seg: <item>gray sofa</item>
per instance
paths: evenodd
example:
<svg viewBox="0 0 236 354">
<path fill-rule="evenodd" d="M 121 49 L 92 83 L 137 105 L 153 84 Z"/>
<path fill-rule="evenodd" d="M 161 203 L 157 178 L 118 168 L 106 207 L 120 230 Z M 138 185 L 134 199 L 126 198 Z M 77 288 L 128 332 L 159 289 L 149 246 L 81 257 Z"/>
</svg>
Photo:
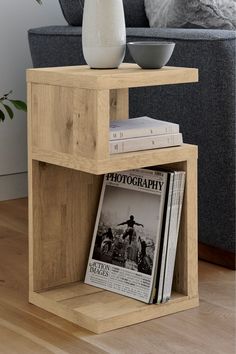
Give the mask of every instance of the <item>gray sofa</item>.
<svg viewBox="0 0 236 354">
<path fill-rule="evenodd" d="M 147 19 L 145 14 L 143 0 L 124 0 L 125 4 L 127 32 L 127 41 L 150 40 L 168 40 L 176 42 L 176 48 L 168 65 L 182 66 L 199 68 L 201 81 L 197 84 L 175 85 L 136 89 L 130 90 L 130 117 L 145 115 L 173 122 L 179 123 L 186 143 L 191 143 L 199 145 L 199 228 L 200 256 L 223 265 L 233 267 L 235 250 L 235 51 L 236 35 L 235 31 L 195 29 L 166 29 L 149 28 Z M 82 52 L 81 33 L 82 10 L 78 8 L 73 10 L 73 4 L 76 0 L 68 2 L 61 0 L 65 16 L 70 24 L 77 26 L 55 26 L 33 29 L 29 30 L 29 43 L 34 67 L 63 66 L 85 64 Z M 132 61 L 127 50 L 125 61 Z"/>
</svg>

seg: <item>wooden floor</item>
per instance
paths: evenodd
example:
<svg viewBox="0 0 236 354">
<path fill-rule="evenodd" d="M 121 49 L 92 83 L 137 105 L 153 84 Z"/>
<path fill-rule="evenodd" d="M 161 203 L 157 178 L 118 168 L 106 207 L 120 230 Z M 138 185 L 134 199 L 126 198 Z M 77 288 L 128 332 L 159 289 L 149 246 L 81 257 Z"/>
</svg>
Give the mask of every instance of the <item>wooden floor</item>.
<svg viewBox="0 0 236 354">
<path fill-rule="evenodd" d="M 121 353 L 126 354 L 182 353 L 231 354 L 235 352 L 235 272 L 203 262 L 199 262 L 200 296 L 200 307 L 196 309 L 169 316 L 100 335 L 95 335 L 32 305 L 27 302 L 27 289 L 28 285 L 27 274 L 27 200 L 22 199 L 8 202 L 0 202 L 0 354 L 47 354 L 51 353 L 60 354 L 110 353 L 115 354 Z"/>
</svg>

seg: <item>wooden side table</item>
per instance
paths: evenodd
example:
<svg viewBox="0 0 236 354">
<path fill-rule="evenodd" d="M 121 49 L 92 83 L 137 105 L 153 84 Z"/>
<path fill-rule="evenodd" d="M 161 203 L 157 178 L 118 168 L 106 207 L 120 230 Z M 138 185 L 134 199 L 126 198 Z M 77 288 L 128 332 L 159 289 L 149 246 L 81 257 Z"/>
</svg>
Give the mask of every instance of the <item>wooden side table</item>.
<svg viewBox="0 0 236 354">
<path fill-rule="evenodd" d="M 167 67 L 157 70 L 141 70 L 136 64 L 123 64 L 118 70 L 92 70 L 85 66 L 38 69 L 31 69 L 27 71 L 28 94 L 29 219 L 29 302 L 96 333 L 100 333 L 198 306 L 197 224 L 197 146 L 185 144 L 178 147 L 127 153 L 109 156 L 109 119 L 128 119 L 128 88 L 194 82 L 198 82 L 198 69 Z M 172 298 L 168 303 L 159 305 L 150 305 L 116 294 L 83 284 L 100 194 L 102 180 L 105 173 L 158 165 L 166 165 L 186 171 L 186 185 L 176 263 Z"/>
</svg>

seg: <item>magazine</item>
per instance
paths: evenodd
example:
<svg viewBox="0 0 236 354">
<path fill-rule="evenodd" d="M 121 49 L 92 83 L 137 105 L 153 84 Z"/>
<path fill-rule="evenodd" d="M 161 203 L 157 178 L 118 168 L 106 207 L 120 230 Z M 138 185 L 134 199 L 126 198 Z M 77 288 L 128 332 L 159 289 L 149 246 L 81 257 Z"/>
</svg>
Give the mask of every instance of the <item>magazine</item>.
<svg viewBox="0 0 236 354">
<path fill-rule="evenodd" d="M 169 174 L 168 172 L 168 177 L 166 197 L 165 205 L 164 216 L 160 246 L 160 250 L 161 254 L 159 258 L 158 270 L 156 282 L 156 296 L 154 300 L 155 303 L 160 303 L 162 299 L 162 297 L 164 277 L 166 257 L 167 247 L 169 235 L 170 223 L 171 219 L 172 203 L 173 192 L 174 178 L 174 172 L 170 172 Z"/>
<path fill-rule="evenodd" d="M 185 172 L 181 171 L 177 171 L 179 172 L 175 172 L 175 180 L 173 189 L 172 206 L 172 211 L 173 215 L 171 217 L 170 227 L 168 240 L 168 244 L 166 253 L 165 268 L 165 274 L 163 284 L 163 290 L 162 298 L 161 302 L 165 302 L 169 300 L 171 296 L 171 292 L 173 280 L 175 262 L 180 223 L 184 192 L 185 180 Z"/>
<path fill-rule="evenodd" d="M 170 179 L 170 184 L 167 199 L 167 209 L 165 221 L 165 227 L 163 227 L 163 236 L 161 248 L 162 250 L 162 254 L 159 265 L 159 272 L 157 280 L 157 303 L 165 302 L 169 300 L 171 293 L 171 289 L 172 285 L 175 257 L 177 245 L 178 235 L 178 228 L 177 224 L 180 219 L 181 212 L 182 200 L 180 200 L 180 185 L 183 179 L 183 189 L 184 187 L 184 182 L 185 172 L 181 171 L 169 171 Z M 177 216 L 180 211 L 179 217 Z"/>
<path fill-rule="evenodd" d="M 156 279 L 160 242 L 168 172 L 142 169 L 122 172 L 110 173 L 104 176 L 104 180 L 89 258 L 85 279 L 85 283 L 137 299 L 148 303 L 152 303 L 155 296 Z"/>
</svg>

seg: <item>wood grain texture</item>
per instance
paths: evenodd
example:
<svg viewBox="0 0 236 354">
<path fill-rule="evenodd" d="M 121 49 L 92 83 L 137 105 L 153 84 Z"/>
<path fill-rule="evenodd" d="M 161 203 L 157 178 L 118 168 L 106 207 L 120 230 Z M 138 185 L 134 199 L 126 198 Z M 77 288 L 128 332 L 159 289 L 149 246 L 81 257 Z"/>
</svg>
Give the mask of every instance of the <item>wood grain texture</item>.
<svg viewBox="0 0 236 354">
<path fill-rule="evenodd" d="M 27 199 L 0 202 L 0 354 L 7 354 L 46 354 L 50 353 L 117 354 L 128 354 L 132 352 L 136 354 L 164 353 L 181 354 L 186 353 L 207 354 L 211 353 L 218 354 L 231 354 L 235 352 L 235 272 L 209 263 L 199 262 L 200 303 L 200 307 L 174 315 L 156 319 L 100 335 L 96 335 L 28 303 L 28 253 L 27 230 Z"/>
<path fill-rule="evenodd" d="M 119 89 L 135 87 L 151 86 L 171 84 L 189 83 L 198 81 L 198 70 L 193 68 L 167 67 L 157 70 L 142 70 L 137 64 L 124 63 L 118 69 L 108 70 L 92 70 L 87 66 L 79 66 L 36 69 L 31 69 L 27 70 L 27 82 L 38 83 L 48 85 L 48 84 L 57 86 L 72 87 L 87 89 L 101 90 L 112 89 Z"/>
<path fill-rule="evenodd" d="M 109 120 L 128 119 L 128 89 L 108 90 L 91 90 L 77 89 L 60 86 L 33 84 L 28 83 L 29 87 L 28 104 L 30 108 L 28 115 L 31 136 L 29 146 L 36 148 L 45 150 L 52 153 L 55 152 L 65 154 L 73 160 L 77 157 L 98 160 L 109 158 Z"/>
<path fill-rule="evenodd" d="M 128 119 L 129 117 L 129 90 L 127 89 L 119 89 L 115 90 L 110 90 L 110 120 L 117 120 Z"/>
<path fill-rule="evenodd" d="M 91 294 L 83 290 L 83 285 L 74 287 L 74 296 L 71 295 L 72 282 L 83 280 L 86 267 L 101 188 L 102 177 L 33 160 L 32 171 L 32 206 L 30 206 L 32 223 L 30 238 L 30 248 L 33 252 L 30 256 L 30 263 L 32 267 L 30 271 L 32 284 L 30 294 L 30 302 L 97 333 L 107 331 L 191 308 L 198 305 L 197 258 L 197 223 L 196 207 L 197 203 L 196 184 L 197 167 L 196 166 L 197 156 L 195 147 L 186 148 L 182 148 L 181 160 L 186 156 L 186 161 L 169 165 L 167 167 L 185 170 L 187 177 L 180 240 L 178 245 L 175 275 L 175 289 L 179 292 L 179 296 L 172 299 L 169 303 L 162 305 L 146 305 L 132 299 L 107 292 Z M 47 289 L 57 286 L 65 283 L 63 301 L 47 296 Z M 76 308 L 68 308 L 67 300 L 71 301 L 72 296 L 76 302 Z M 100 318 L 100 311 L 104 317 Z M 36 291 L 42 291 L 38 295 Z M 100 296 L 104 299 L 102 303 Z M 50 194 L 53 189 L 53 196 Z"/>
<path fill-rule="evenodd" d="M 108 144 L 109 138 L 110 105 L 110 96 L 108 90 L 82 90 L 76 89 L 74 92 L 74 109 L 73 107 L 74 115 L 74 155 L 97 160 L 98 159 L 108 158 L 109 154 Z"/>
<path fill-rule="evenodd" d="M 33 235 L 33 188 L 32 167 L 33 163 L 32 158 L 32 149 L 28 149 L 28 203 L 29 201 L 28 213 L 29 227 L 28 225 L 29 231 L 29 235 Z M 32 87 L 31 83 L 27 83 L 27 140 L 28 146 L 33 146 L 32 137 L 33 139 L 32 126 L 32 107 L 33 103 L 32 94 Z M 29 247 L 28 251 L 31 256 L 30 258 L 29 256 L 29 265 L 28 269 L 29 275 L 29 291 L 33 291 L 34 287 L 33 286 L 33 245 L 32 238 L 29 237 Z"/>
<path fill-rule="evenodd" d="M 31 101 L 27 101 L 31 106 L 31 110 L 28 115 L 31 122 L 32 142 L 33 146 L 43 147 L 48 150 L 54 150 L 70 154 L 73 154 L 73 94 L 74 90 L 66 87 L 60 86 L 33 84 L 31 87 Z"/>
<path fill-rule="evenodd" d="M 87 67 L 75 67 L 28 70 L 28 103 L 30 108 L 28 113 L 29 129 L 29 216 L 30 230 L 29 237 L 30 291 L 29 296 L 30 302 L 88 329 L 100 333 L 198 306 L 197 273 L 197 189 L 197 147 L 190 145 L 110 156 L 108 147 L 109 143 L 109 119 L 128 119 L 128 88 L 197 81 L 199 72 L 195 69 L 167 67 L 160 70 L 143 71 L 136 64 L 124 64 L 117 70 L 92 70 Z M 71 282 L 83 281 L 91 242 L 101 188 L 102 176 L 97 176 L 106 173 L 144 167 L 172 164 L 185 167 L 187 178 L 181 236 L 177 252 L 179 254 L 176 269 L 176 285 L 179 295 L 166 304 L 151 306 L 107 292 L 91 294 L 78 289 L 75 307 L 69 307 L 67 301 L 71 302 L 71 290 L 61 302 L 47 296 L 47 290 L 65 284 L 64 295 L 71 289 Z"/>
<path fill-rule="evenodd" d="M 33 290 L 39 290 L 62 284 L 81 280 L 84 276 L 87 261 L 100 194 L 102 179 L 101 177 L 67 169 L 57 166 L 33 161 L 32 172 L 32 206 L 29 207 L 32 210 L 31 219 L 32 224 L 30 236 L 30 249 L 34 251 L 30 255 L 30 263 L 32 267 L 30 273 L 33 279 Z"/>
<path fill-rule="evenodd" d="M 30 153 L 34 159 L 97 174 L 105 173 L 102 167 L 106 165 L 110 172 L 115 164 L 119 169 L 119 159 L 110 159 L 109 150 L 109 120 L 125 119 L 129 118 L 129 87 L 169 84 L 197 81 L 198 77 L 198 69 L 168 67 L 158 70 L 142 70 L 135 64 L 122 64 L 119 70 L 92 70 L 85 66 L 58 68 L 32 69 L 28 70 L 28 80 L 30 91 L 28 104 L 30 108 L 28 119 L 30 128 L 29 147 Z M 130 156 L 130 160 L 124 169 L 130 168 L 129 163 L 135 155 L 124 155 Z M 42 156 L 46 157 L 47 161 Z"/>
<path fill-rule="evenodd" d="M 50 291 L 48 298 L 48 291 L 37 293 L 34 292 L 30 294 L 30 302 L 70 321 L 96 333 L 102 333 L 155 318 L 164 316 L 188 309 L 198 306 L 198 298 L 189 298 L 180 294 L 173 294 L 172 298 L 168 303 L 159 305 L 147 305 L 141 302 L 110 292 L 96 290 L 90 293 L 83 290 L 84 285 L 82 282 L 78 291 L 78 296 L 74 296 L 70 298 L 70 291 L 68 294 L 66 285 L 63 292 L 64 300 L 56 301 L 56 298 L 61 296 L 61 289 L 59 293 L 54 292 L 53 298 Z"/>
<path fill-rule="evenodd" d="M 76 89 L 60 86 L 33 84 L 31 87 L 31 96 L 29 96 L 28 104 L 32 107 L 28 115 L 31 126 L 32 137 L 30 146 L 49 151 L 53 151 L 66 154 L 72 158 L 75 156 L 79 156 L 83 158 L 98 159 L 103 159 L 108 157 L 108 139 L 110 115 L 110 96 L 108 90 L 90 90 Z M 117 110 L 121 111 L 121 107 L 123 103 L 118 100 L 115 107 L 112 110 L 113 112 Z"/>
<path fill-rule="evenodd" d="M 171 147 L 163 149 L 159 149 L 142 151 L 111 155 L 109 158 L 101 160 L 95 160 L 66 154 L 53 151 L 49 151 L 44 149 L 32 148 L 32 158 L 36 160 L 57 165 L 98 175 L 110 172 L 114 172 L 146 167 L 147 166 L 152 166 L 168 164 L 176 162 L 181 162 L 186 160 L 190 157 L 193 158 L 197 158 L 198 150 L 196 146 L 187 144 L 183 144 L 182 146 L 176 147 Z"/>
<path fill-rule="evenodd" d="M 189 159 L 189 160 L 179 164 L 171 165 L 177 170 L 182 170 L 186 172 L 186 179 L 184 196 L 180 228 L 180 234 L 178 240 L 178 251 L 176 257 L 174 285 L 175 290 L 184 293 L 191 297 L 195 297 L 198 296 L 198 274 L 197 269 L 198 249 L 197 236 L 198 232 L 197 201 L 197 159 Z M 183 262 L 183 258 L 186 260 Z"/>
</svg>

